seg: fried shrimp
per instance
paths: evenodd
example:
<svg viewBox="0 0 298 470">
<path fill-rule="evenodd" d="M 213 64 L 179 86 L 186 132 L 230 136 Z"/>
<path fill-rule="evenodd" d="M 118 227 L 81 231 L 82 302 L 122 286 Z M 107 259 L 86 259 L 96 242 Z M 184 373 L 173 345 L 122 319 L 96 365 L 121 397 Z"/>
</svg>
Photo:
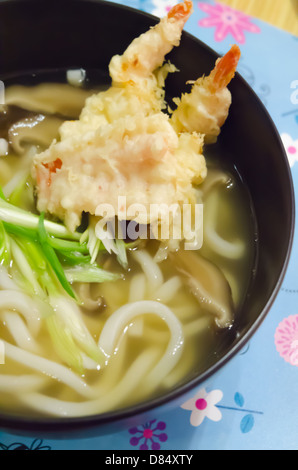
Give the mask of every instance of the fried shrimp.
<svg viewBox="0 0 298 470">
<path fill-rule="evenodd" d="M 132 81 L 136 83 L 145 78 L 150 78 L 155 70 L 163 64 L 165 56 L 175 47 L 179 46 L 183 27 L 193 11 L 192 1 L 186 0 L 184 2 L 173 7 L 167 15 L 157 25 L 150 29 L 139 37 L 133 40 L 122 56 L 117 55 L 112 58 L 109 67 L 110 75 L 113 82 L 122 83 Z"/>
<path fill-rule="evenodd" d="M 172 116 L 165 112 L 164 80 L 173 65 L 164 63 L 166 54 L 179 45 L 184 24 L 192 13 L 192 1 L 186 0 L 173 8 L 157 25 L 134 40 L 123 53 L 112 58 L 109 67 L 112 83 L 109 89 L 88 98 L 78 121 L 65 121 L 60 128 L 60 140 L 54 141 L 49 148 L 35 157 L 32 171 L 37 183 L 37 207 L 40 212 L 45 211 L 63 220 L 72 231 L 80 224 L 83 211 L 99 217 L 98 207 L 107 203 L 113 206 L 115 216 L 122 220 L 130 220 L 130 216 L 118 204 L 119 198 L 125 198 L 127 207 L 139 202 L 146 210 L 131 217 L 137 224 L 161 224 L 167 214 L 154 214 L 149 208 L 160 203 L 168 207 L 190 205 L 194 207 L 197 201 L 197 185 L 203 182 L 207 175 L 206 161 L 203 154 L 204 134 L 216 135 L 227 114 L 231 98 L 226 86 L 236 68 L 236 54 L 234 50 L 217 62 L 216 67 L 209 77 L 200 79 L 195 84 L 191 95 L 183 96 Z"/>
<path fill-rule="evenodd" d="M 184 2 L 173 7 L 166 17 L 162 19 L 157 25 L 133 40 L 123 54 L 112 57 L 109 66 L 109 71 L 112 82 L 112 86 L 106 91 L 92 96 L 87 99 L 79 121 L 67 121 L 60 127 L 60 134 L 62 139 L 75 134 L 79 136 L 89 131 L 111 123 L 117 118 L 135 114 L 136 110 L 146 116 L 155 112 L 159 112 L 166 108 L 164 100 L 164 85 L 168 73 L 176 71 L 175 66 L 169 63 L 163 64 L 165 57 L 175 46 L 179 46 L 183 28 L 193 9 L 191 0 L 185 0 Z"/>
<path fill-rule="evenodd" d="M 209 143 L 215 142 L 228 115 L 231 102 L 231 94 L 227 87 L 235 74 L 237 65 L 241 54 L 238 45 L 233 45 L 229 51 L 221 58 L 217 60 L 214 68 L 211 72 L 209 76 L 199 78 L 194 84 L 190 93 L 182 95 L 181 99 L 175 99 L 178 108 L 172 114 L 171 121 L 174 127 L 177 132 L 198 132 L 205 135 L 205 142 Z"/>
<path fill-rule="evenodd" d="M 38 209 L 53 214 L 64 221 L 72 231 L 79 225 L 82 212 L 98 215 L 97 208 L 108 201 L 113 206 L 117 217 L 122 218 L 117 202 L 119 197 L 126 197 L 127 206 L 131 206 L 137 201 L 146 208 L 146 214 L 139 213 L 136 222 L 143 224 L 150 224 L 157 221 L 152 219 L 149 207 L 161 200 L 165 205 L 196 203 L 196 192 L 192 185 L 203 181 L 207 174 L 205 159 L 202 153 L 203 139 L 201 135 L 196 133 L 185 133 L 178 135 L 171 124 L 169 116 L 161 110 L 165 108 L 163 87 L 165 78 L 171 65 L 162 66 L 166 55 L 175 46 L 179 45 L 183 27 L 192 12 L 192 2 L 187 0 L 172 9 L 167 16 L 154 27 L 134 40 L 122 56 L 114 56 L 110 63 L 110 72 L 113 83 L 109 89 L 87 99 L 78 121 L 65 121 L 60 128 L 60 141 L 54 143 L 46 150 L 35 157 L 33 170 L 37 183 Z"/>
</svg>

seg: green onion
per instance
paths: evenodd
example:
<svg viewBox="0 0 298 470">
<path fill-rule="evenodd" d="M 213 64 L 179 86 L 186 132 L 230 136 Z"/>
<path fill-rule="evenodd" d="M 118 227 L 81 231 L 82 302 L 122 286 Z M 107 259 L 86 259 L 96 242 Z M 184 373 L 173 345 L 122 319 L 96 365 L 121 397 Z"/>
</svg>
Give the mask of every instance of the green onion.
<svg viewBox="0 0 298 470">
<path fill-rule="evenodd" d="M 0 194 L 0 220 L 7 223 L 21 227 L 29 229 L 38 230 L 39 222 L 39 216 L 14 206 L 6 201 L 3 193 L 1 189 Z M 44 225 L 47 232 L 51 235 L 59 237 L 62 237 L 74 240 L 79 240 L 81 236 L 79 233 L 74 232 L 70 232 L 64 225 L 56 223 L 51 221 L 45 220 Z"/>
<path fill-rule="evenodd" d="M 65 240 L 57 238 L 51 236 L 48 240 L 50 245 L 55 249 L 60 251 L 67 252 L 77 252 L 87 254 L 89 253 L 89 251 L 86 243 L 82 243 L 74 241 Z"/>
<path fill-rule="evenodd" d="M 72 368 L 81 375 L 84 371 L 82 356 L 79 347 L 75 343 L 72 333 L 68 328 L 63 325 L 60 319 L 54 313 L 46 319 L 47 325 L 48 330 L 52 340 L 56 352 L 59 356 L 68 366 Z"/>
<path fill-rule="evenodd" d="M 0 221 L 0 265 L 8 266 L 10 262 L 11 258 L 11 252 L 10 241 L 8 236 L 5 230 L 4 224 Z"/>
<path fill-rule="evenodd" d="M 26 228 L 11 224 L 12 223 L 3 222 L 4 227 L 7 232 L 14 235 L 23 237 L 28 238 L 32 240 L 37 240 L 38 238 L 36 230 L 30 229 L 31 228 Z"/>
<path fill-rule="evenodd" d="M 63 265 L 73 266 L 77 265 L 86 264 L 90 264 L 91 260 L 91 256 L 89 255 L 83 255 L 82 253 L 76 252 L 70 252 L 58 251 L 57 254 L 59 259 Z"/>
<path fill-rule="evenodd" d="M 22 201 L 22 197 L 28 180 L 29 174 L 26 174 L 21 180 L 19 184 L 17 186 L 9 196 L 9 201 L 12 205 L 16 206 L 20 205 Z"/>
<path fill-rule="evenodd" d="M 10 236 L 17 244 L 14 248 L 14 252 L 17 252 L 19 246 L 23 253 L 19 252 L 23 274 L 27 269 L 30 283 L 36 293 L 38 282 L 46 292 L 56 293 L 55 280 L 58 280 L 63 288 L 72 298 L 77 299 L 71 286 L 70 282 L 101 282 L 117 280 L 121 276 L 103 270 L 96 264 L 95 260 L 99 252 L 106 250 L 103 242 L 96 237 L 94 227 L 97 218 L 92 219 L 88 228 L 83 234 L 69 232 L 65 226 L 45 219 L 44 213 L 39 216 L 8 203 L 0 186 L 0 264 L 9 265 L 11 258 Z M 119 263 L 126 269 L 128 264 L 126 251 L 129 246 L 125 244 L 123 240 L 114 240 L 115 250 Z M 32 272 L 28 270 L 30 264 Z M 24 275 L 24 282 L 28 281 Z M 65 266 L 69 267 L 65 272 Z"/>
<path fill-rule="evenodd" d="M 1 187 L 0 188 L 0 198 L 5 201 L 6 201 L 6 198 Z"/>
<path fill-rule="evenodd" d="M 19 270 L 22 275 L 25 285 L 30 288 L 30 286 L 34 294 L 38 295 L 41 298 L 45 297 L 45 296 L 37 278 L 36 274 L 32 268 L 32 260 L 28 257 L 26 252 L 23 246 L 19 244 L 19 240 L 17 243 L 12 237 L 10 241 L 11 245 L 11 250 L 13 259 Z"/>
<path fill-rule="evenodd" d="M 116 239 L 116 247 L 118 251 L 117 259 L 118 261 L 124 269 L 127 269 L 128 265 L 128 261 L 127 257 L 126 246 L 124 240 L 120 239 Z"/>
<path fill-rule="evenodd" d="M 59 319 L 64 328 L 66 328 L 71 334 L 75 342 L 80 348 L 83 351 L 92 359 L 98 364 L 102 364 L 105 359 L 103 352 L 98 346 L 97 343 L 84 322 L 79 307 L 70 299 L 60 296 L 56 297 L 50 296 L 49 301 L 51 306 L 54 310 L 56 315 Z"/>
<path fill-rule="evenodd" d="M 70 283 L 77 282 L 99 283 L 113 281 L 122 278 L 119 274 L 111 273 L 100 268 L 96 263 L 92 263 L 100 251 L 105 250 L 103 243 L 96 237 L 93 230 L 88 229 L 82 234 L 70 232 L 64 225 L 46 220 L 44 212 L 39 216 L 21 209 L 9 203 L 0 186 L 0 263 L 12 269 L 16 276 L 18 282 L 29 292 L 34 293 L 38 301 L 42 303 L 45 320 L 54 348 L 63 361 L 80 374 L 84 372 L 84 353 L 99 366 L 104 363 L 105 358 L 83 321 L 78 306 L 79 302 Z M 126 262 L 126 245 L 119 241 L 118 246 L 119 260 L 123 266 Z M 21 186 L 14 192 L 14 198 L 20 199 L 22 193 Z M 62 287 L 72 299 L 61 294 Z"/>
<path fill-rule="evenodd" d="M 122 278 L 121 274 L 112 273 L 104 270 L 95 265 L 90 265 L 88 266 L 82 266 L 71 269 L 65 269 L 65 275 L 68 281 L 72 283 L 76 282 L 99 283 L 113 281 Z"/>
<path fill-rule="evenodd" d="M 44 254 L 64 289 L 72 298 L 76 299 L 76 296 L 71 287 L 65 275 L 64 271 L 56 254 L 54 250 L 50 244 L 48 240 L 49 236 L 46 231 L 44 223 L 44 212 L 40 216 L 38 226 L 38 233 L 39 241 L 43 250 Z"/>
</svg>

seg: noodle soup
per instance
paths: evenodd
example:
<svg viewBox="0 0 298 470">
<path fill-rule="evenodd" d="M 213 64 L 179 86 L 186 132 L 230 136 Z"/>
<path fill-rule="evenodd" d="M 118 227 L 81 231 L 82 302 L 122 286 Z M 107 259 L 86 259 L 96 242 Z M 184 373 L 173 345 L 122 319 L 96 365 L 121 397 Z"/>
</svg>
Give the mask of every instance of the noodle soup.
<svg viewBox="0 0 298 470">
<path fill-rule="evenodd" d="M 5 365 L 1 366 L 0 386 L 1 392 L 1 408 L 12 413 L 58 416 L 81 416 L 103 412 L 125 407 L 161 395 L 193 378 L 213 364 L 220 350 L 221 337 L 226 334 L 235 335 L 232 318 L 228 328 L 222 329 L 216 325 L 216 308 L 206 308 L 191 291 L 187 278 L 179 269 L 176 253 L 161 262 L 158 258 L 159 244 L 158 240 L 144 240 L 128 249 L 129 269 L 123 272 L 116 258 L 105 252 L 98 255 L 100 265 L 112 272 L 122 273 L 124 277 L 115 281 L 100 283 L 73 283 L 74 288 L 81 301 L 79 317 L 97 343 L 108 319 L 122 307 L 144 301 L 160 303 L 168 308 L 179 321 L 182 329 L 181 344 L 182 353 L 174 368 L 167 374 L 165 364 L 160 375 L 155 371 L 156 383 L 150 387 L 146 380 L 147 375 L 165 354 L 171 338 L 171 332 L 166 321 L 154 312 L 150 313 L 150 303 L 145 316 L 141 309 L 125 323 L 115 341 L 115 349 L 105 369 L 85 356 L 83 372 L 78 373 L 62 361 L 51 335 L 47 318 L 52 316 L 40 302 L 20 288 L 20 263 L 15 259 L 8 269 L 2 268 L 0 277 L 1 339 L 5 341 L 6 356 Z M 248 193 L 239 176 L 233 168 L 220 167 L 211 152 L 208 165 L 208 176 L 201 189 L 201 196 L 204 207 L 204 244 L 200 251 L 181 251 L 181 257 L 185 255 L 186 263 L 193 263 L 202 258 L 209 260 L 213 272 L 213 262 L 221 270 L 211 282 L 219 288 L 227 282 L 231 288 L 233 303 L 233 316 L 239 310 L 247 292 L 255 259 L 255 232 L 253 212 Z M 12 152 L 2 158 L 1 184 L 6 195 L 11 191 L 12 201 L 20 191 L 19 207 L 36 213 L 33 181 L 30 175 L 30 168 L 33 151 L 41 150 L 39 141 L 34 142 L 34 136 L 28 143 L 24 134 L 24 152 L 20 155 Z M 12 115 L 26 119 L 39 115 L 15 108 Z M 70 299 L 61 298 L 60 303 L 61 312 L 66 312 Z M 210 298 L 205 301 L 218 302 L 211 285 Z M 198 264 L 197 281 L 200 282 L 200 264 Z M 77 89 L 69 87 L 75 95 Z"/>
<path fill-rule="evenodd" d="M 194 120 L 187 95 L 176 101 L 177 109 L 168 117 L 164 99 L 164 82 L 168 73 L 176 73 L 174 66 L 154 59 L 149 71 L 130 57 L 130 52 L 111 60 L 112 86 L 103 92 L 76 84 L 49 82 L 41 74 L 37 85 L 28 88 L 19 82 L 6 89 L 6 107 L 1 116 L 1 135 L 4 151 L 0 158 L 1 210 L 0 337 L 5 348 L 5 362 L 0 371 L 0 408 L 12 414 L 63 417 L 87 416 L 120 409 L 161 396 L 187 382 L 212 365 L 220 355 L 222 342 L 238 334 L 233 322 L 247 294 L 256 257 L 256 232 L 253 209 L 246 187 L 236 169 L 221 162 L 215 142 L 228 115 L 230 95 L 226 87 L 234 73 L 239 57 L 237 48 L 233 47 L 205 80 L 199 79 L 194 88 L 193 102 L 207 96 L 205 113 L 195 116 L 202 128 L 200 132 L 192 129 Z M 99 202 L 112 204 L 122 192 L 132 202 L 148 204 L 157 202 L 203 204 L 204 212 L 202 249 L 184 250 L 183 240 L 125 239 L 116 236 L 101 239 L 98 228 L 99 216 L 94 208 Z M 159 28 L 173 29 L 180 38 L 183 25 L 190 13 L 191 2 L 187 1 L 169 13 L 168 17 L 153 31 L 159 43 Z M 173 44 L 161 44 L 161 59 L 177 41 L 174 34 Z M 154 221 L 135 218 L 136 225 L 148 228 Z M 141 39 L 133 45 L 142 52 L 143 43 Z M 214 110 L 214 98 L 221 105 Z"/>
</svg>

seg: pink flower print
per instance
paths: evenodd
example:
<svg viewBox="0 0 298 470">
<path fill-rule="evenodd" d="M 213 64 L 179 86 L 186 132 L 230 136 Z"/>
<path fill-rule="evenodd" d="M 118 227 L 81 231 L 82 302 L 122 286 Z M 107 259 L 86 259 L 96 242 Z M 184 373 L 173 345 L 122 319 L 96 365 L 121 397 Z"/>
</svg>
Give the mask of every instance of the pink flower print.
<svg viewBox="0 0 298 470">
<path fill-rule="evenodd" d="M 168 437 L 166 433 L 159 432 L 166 428 L 166 423 L 162 421 L 156 422 L 156 420 L 153 420 L 141 426 L 135 427 L 129 429 L 129 433 L 135 435 L 135 436 L 130 439 L 130 444 L 133 446 L 137 446 L 141 444 L 139 448 L 141 450 L 149 450 L 148 442 L 151 446 L 151 450 L 160 450 L 160 446 L 159 442 L 163 442 L 167 441 Z"/>
<path fill-rule="evenodd" d="M 249 16 L 228 6 L 217 3 L 214 5 L 199 2 L 199 8 L 210 16 L 199 21 L 199 26 L 206 27 L 215 27 L 215 40 L 219 42 L 224 40 L 230 33 L 236 41 L 241 44 L 244 44 L 246 39 L 243 31 L 247 31 L 251 33 L 259 33 L 260 29 L 257 25 L 253 24 Z"/>
<path fill-rule="evenodd" d="M 277 328 L 275 334 L 275 342 L 276 348 L 282 358 L 287 362 L 294 366 L 298 366 L 298 315 L 292 315 L 282 321 Z"/>
<path fill-rule="evenodd" d="M 181 408 L 191 411 L 190 421 L 191 425 L 196 427 L 201 425 L 206 417 L 207 418 L 213 421 L 217 422 L 222 419 L 222 415 L 219 409 L 215 405 L 221 401 L 223 397 L 222 391 L 218 390 L 214 390 L 209 393 L 207 393 L 205 389 L 200 389 L 196 395 L 181 406 Z"/>
<path fill-rule="evenodd" d="M 298 139 L 294 141 L 292 137 L 288 134 L 287 133 L 283 133 L 282 135 L 281 133 L 281 138 L 284 145 L 289 162 L 289 163 L 292 168 L 297 160 L 298 162 Z"/>
</svg>

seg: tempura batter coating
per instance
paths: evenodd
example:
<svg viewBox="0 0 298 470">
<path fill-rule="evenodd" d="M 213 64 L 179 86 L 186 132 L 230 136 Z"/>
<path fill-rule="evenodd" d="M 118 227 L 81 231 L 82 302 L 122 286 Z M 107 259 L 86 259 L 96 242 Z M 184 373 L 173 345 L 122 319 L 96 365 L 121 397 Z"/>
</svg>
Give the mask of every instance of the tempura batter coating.
<svg viewBox="0 0 298 470">
<path fill-rule="evenodd" d="M 162 112 L 165 107 L 163 86 L 167 73 L 174 68 L 167 63 L 162 69 L 154 70 L 163 64 L 165 54 L 179 44 L 183 27 L 192 10 L 192 2 L 186 1 L 173 9 L 168 16 L 146 33 L 135 39 L 122 56 L 115 56 L 110 62 L 110 72 L 113 82 L 111 87 L 106 91 L 88 98 L 79 120 L 65 122 L 60 129 L 60 141 L 52 144 L 48 150 L 35 157 L 34 170 L 37 182 L 38 209 L 58 216 L 73 230 L 80 225 L 82 211 L 95 215 L 100 204 L 108 203 L 113 205 L 116 215 L 121 218 L 118 206 L 118 196 L 126 197 L 127 206 L 136 203 L 142 204 L 148 209 L 151 204 L 157 204 L 161 202 L 166 205 L 195 203 L 195 191 L 192 184 L 202 182 L 207 174 L 205 160 L 202 153 L 203 136 L 197 133 L 186 133 L 178 135 L 171 124 L 168 115 Z M 151 223 L 149 209 L 147 218 L 141 213 L 135 220 L 140 223 Z"/>
<path fill-rule="evenodd" d="M 217 60 L 214 68 L 208 77 L 201 77 L 193 84 L 191 93 L 182 95 L 181 99 L 176 99 L 177 108 L 172 115 L 172 123 L 177 132 L 191 132 L 195 131 L 205 134 L 205 143 L 211 143 L 215 142 L 225 121 L 226 121 L 232 101 L 231 93 L 228 89 L 227 86 L 235 74 L 236 69 L 240 56 L 240 50 L 237 45 L 233 45 L 229 51 L 221 58 Z"/>
<path fill-rule="evenodd" d="M 137 223 L 146 224 L 157 223 L 149 209 L 152 204 L 175 205 L 195 204 L 197 194 L 194 185 L 200 184 L 207 176 L 206 162 L 203 155 L 204 133 L 208 134 L 209 114 L 198 121 L 193 113 L 186 119 L 188 108 L 187 97 L 183 97 L 172 117 L 165 113 L 164 84 L 168 73 L 176 70 L 172 64 L 163 64 L 165 54 L 179 44 L 184 24 L 192 12 L 192 1 L 186 1 L 176 6 L 153 28 L 134 40 L 122 56 L 112 57 L 109 69 L 113 84 L 108 90 L 88 98 L 78 121 L 66 121 L 60 128 L 60 140 L 53 142 L 50 148 L 35 157 L 33 171 L 37 184 L 37 210 L 48 212 L 62 219 L 72 231 L 80 225 L 82 212 L 99 215 L 99 205 L 108 204 L 113 206 L 115 215 L 121 220 L 130 218 L 119 207 L 119 197 L 126 198 L 126 207 L 136 203 L 144 205 L 146 212 L 132 217 Z M 209 79 L 202 79 L 207 93 L 205 106 L 214 114 L 219 127 L 227 116 L 230 100 L 220 100 L 218 109 L 212 104 L 214 100 L 212 87 L 216 86 L 215 95 L 231 97 L 221 77 L 230 78 L 236 72 L 228 67 L 224 69 L 217 64 Z M 190 97 L 196 108 L 200 109 L 201 92 Z"/>
<path fill-rule="evenodd" d="M 125 117 L 80 136 L 69 137 L 53 145 L 35 160 L 35 164 L 39 193 L 38 206 L 39 210 L 46 210 L 64 220 L 72 230 L 80 224 L 82 211 L 96 215 L 98 205 L 106 203 L 111 204 L 121 219 L 121 214 L 118 210 L 118 197 L 126 197 L 127 207 L 137 202 L 145 206 L 149 215 L 150 204 L 191 204 L 195 203 L 195 193 L 192 182 L 201 182 L 206 176 L 205 160 L 202 154 L 203 137 L 197 134 L 185 134 L 177 135 L 169 122 L 169 118 L 163 112 L 145 117 L 140 114 Z M 135 220 L 140 223 L 151 223 L 151 220 L 139 215 Z"/>
</svg>

